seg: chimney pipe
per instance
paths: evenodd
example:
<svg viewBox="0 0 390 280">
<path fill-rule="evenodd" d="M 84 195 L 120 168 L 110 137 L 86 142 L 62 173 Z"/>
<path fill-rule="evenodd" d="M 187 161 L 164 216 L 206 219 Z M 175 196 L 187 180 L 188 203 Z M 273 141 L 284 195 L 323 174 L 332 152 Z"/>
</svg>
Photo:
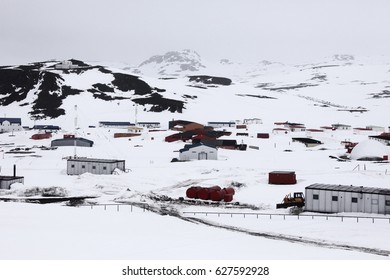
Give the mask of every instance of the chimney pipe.
<svg viewBox="0 0 390 280">
<path fill-rule="evenodd" d="M 13 177 L 16 177 L 16 164 L 14 164 L 13 169 Z"/>
</svg>

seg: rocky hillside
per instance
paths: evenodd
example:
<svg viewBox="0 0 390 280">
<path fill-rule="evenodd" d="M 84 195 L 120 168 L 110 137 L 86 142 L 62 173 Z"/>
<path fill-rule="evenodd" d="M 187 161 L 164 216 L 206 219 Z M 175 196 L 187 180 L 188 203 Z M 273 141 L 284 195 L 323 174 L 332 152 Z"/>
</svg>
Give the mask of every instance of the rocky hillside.
<svg viewBox="0 0 390 280">
<path fill-rule="evenodd" d="M 26 106 L 31 107 L 29 114 L 32 119 L 52 118 L 56 118 L 66 113 L 62 106 L 63 102 L 68 96 L 91 94 L 95 99 L 107 100 L 106 101 L 129 99 L 138 104 L 145 105 L 150 105 L 150 111 L 159 112 L 165 110 L 173 112 L 181 112 L 184 107 L 184 101 L 165 98 L 163 95 L 166 90 L 151 86 L 137 76 L 132 75 L 122 72 L 115 72 L 105 67 L 97 65 L 90 65 L 78 60 L 70 59 L 71 64 L 63 66 L 61 62 L 53 61 L 34 63 L 17 66 L 6 66 L 0 68 L 0 106 L 5 106 L 17 104 L 20 106 Z"/>
<path fill-rule="evenodd" d="M 121 69 L 72 59 L 66 63 L 58 61 L 47 61 L 15 66 L 0 66 L 0 99 L 1 113 L 10 117 L 22 117 L 23 121 L 40 120 L 60 117 L 65 118 L 76 103 L 89 116 L 83 120 L 90 123 L 106 119 L 116 120 L 133 118 L 136 114 L 144 120 L 170 121 L 173 117 L 203 121 L 230 120 L 255 117 L 264 119 L 269 118 L 270 122 L 281 120 L 291 120 L 303 123 L 310 122 L 316 125 L 321 120 L 320 125 L 326 125 L 331 122 L 352 123 L 363 126 L 377 124 L 388 127 L 387 120 L 383 117 L 386 113 L 385 107 L 390 105 L 390 60 L 354 57 L 350 55 L 337 55 L 316 63 L 301 65 L 289 65 L 261 60 L 248 64 L 238 63 L 225 59 L 215 63 L 205 62 L 196 52 L 185 50 L 151 57 L 136 68 L 125 68 Z"/>
</svg>

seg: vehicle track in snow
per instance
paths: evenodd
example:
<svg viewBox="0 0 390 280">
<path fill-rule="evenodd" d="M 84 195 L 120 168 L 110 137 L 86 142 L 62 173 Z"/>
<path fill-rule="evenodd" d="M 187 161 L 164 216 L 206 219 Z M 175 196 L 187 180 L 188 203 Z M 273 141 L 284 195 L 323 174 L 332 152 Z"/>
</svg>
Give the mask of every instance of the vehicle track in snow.
<svg viewBox="0 0 390 280">
<path fill-rule="evenodd" d="M 335 243 L 317 239 L 311 239 L 303 237 L 297 236 L 285 235 L 283 234 L 255 231 L 238 227 L 232 226 L 216 223 L 198 218 L 191 217 L 187 217 L 183 216 L 177 208 L 172 205 L 164 204 L 160 204 L 148 205 L 148 210 L 156 213 L 162 215 L 167 215 L 172 216 L 191 223 L 200 224 L 208 226 L 231 231 L 274 240 L 277 240 L 300 244 L 332 249 L 346 250 L 359 252 L 389 257 L 390 255 L 390 251 L 376 248 L 372 248 L 339 243 Z"/>
<path fill-rule="evenodd" d="M 332 249 L 338 249 L 352 251 L 356 251 L 364 253 L 373 254 L 383 256 L 390 256 L 390 251 L 373 248 L 364 247 L 345 244 L 341 244 L 329 242 L 323 240 L 309 239 L 303 237 L 295 236 L 283 235 L 285 234 L 271 233 L 259 232 L 241 228 L 237 227 L 231 226 L 215 223 L 201 219 L 197 218 L 188 217 L 184 217 L 180 216 L 181 219 L 191 222 L 205 225 L 223 229 L 231 231 L 236 232 L 242 233 L 254 236 L 266 238 L 275 240 L 279 240 L 288 242 L 297 243 Z"/>
</svg>

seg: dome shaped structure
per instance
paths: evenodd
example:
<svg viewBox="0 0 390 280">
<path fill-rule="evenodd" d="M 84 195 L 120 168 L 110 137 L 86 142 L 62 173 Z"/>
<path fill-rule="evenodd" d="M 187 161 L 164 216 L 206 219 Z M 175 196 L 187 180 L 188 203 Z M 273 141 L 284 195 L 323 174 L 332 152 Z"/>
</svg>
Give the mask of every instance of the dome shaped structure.
<svg viewBox="0 0 390 280">
<path fill-rule="evenodd" d="M 355 146 L 351 152 L 350 158 L 353 160 L 360 160 L 373 161 L 384 160 L 389 155 L 389 151 L 388 147 L 377 141 L 373 140 L 367 140 L 360 142 Z"/>
</svg>

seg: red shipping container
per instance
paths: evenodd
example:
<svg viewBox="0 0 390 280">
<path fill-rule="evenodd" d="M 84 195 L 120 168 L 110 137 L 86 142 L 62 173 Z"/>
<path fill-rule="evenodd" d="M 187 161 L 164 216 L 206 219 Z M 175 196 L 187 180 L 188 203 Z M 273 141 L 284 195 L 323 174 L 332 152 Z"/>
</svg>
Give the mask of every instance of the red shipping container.
<svg viewBox="0 0 390 280">
<path fill-rule="evenodd" d="M 295 172 L 291 171 L 274 171 L 269 173 L 269 184 L 296 184 L 296 177 Z"/>
</svg>

